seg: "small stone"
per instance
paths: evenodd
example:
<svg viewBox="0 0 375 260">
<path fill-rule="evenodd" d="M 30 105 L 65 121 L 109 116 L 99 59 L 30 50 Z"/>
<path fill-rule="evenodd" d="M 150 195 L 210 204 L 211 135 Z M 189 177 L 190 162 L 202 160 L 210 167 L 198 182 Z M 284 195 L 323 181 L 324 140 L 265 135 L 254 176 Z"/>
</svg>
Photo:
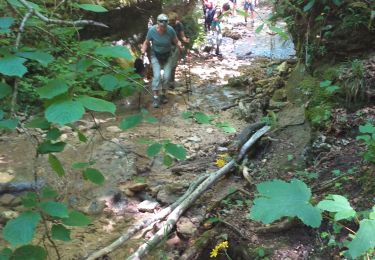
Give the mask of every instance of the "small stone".
<svg viewBox="0 0 375 260">
<path fill-rule="evenodd" d="M 141 202 L 137 207 L 140 212 L 146 212 L 153 213 L 155 209 L 159 206 L 159 203 L 155 201 L 145 200 Z"/>
<path fill-rule="evenodd" d="M 101 214 L 106 206 L 105 201 L 100 201 L 96 200 L 92 202 L 91 202 L 89 206 L 84 210 L 84 212 L 90 215 L 97 215 Z"/>
<path fill-rule="evenodd" d="M 210 134 L 214 132 L 214 129 L 210 128 L 208 128 L 207 127 L 206 132 Z"/>
<path fill-rule="evenodd" d="M 136 194 L 128 189 L 125 189 L 124 192 L 126 196 L 130 197 L 134 197 L 135 195 Z"/>
<path fill-rule="evenodd" d="M 194 136 L 190 137 L 186 140 L 193 142 L 198 143 L 202 141 L 202 139 L 197 136 Z"/>
<path fill-rule="evenodd" d="M 187 238 L 191 237 L 196 231 L 197 230 L 197 226 L 188 218 L 185 217 L 181 217 L 179 221 L 178 221 L 176 225 L 177 227 L 177 233 L 181 235 L 182 237 Z"/>
<path fill-rule="evenodd" d="M 110 126 L 106 128 L 107 131 L 113 133 L 118 133 L 123 131 L 119 128 L 120 127 L 115 126 Z"/>
<path fill-rule="evenodd" d="M 65 126 L 63 126 L 59 128 L 60 132 L 63 133 L 71 133 L 72 131 L 71 127 Z"/>
<path fill-rule="evenodd" d="M 0 197 L 0 205 L 7 206 L 11 206 L 13 201 L 16 199 L 16 196 L 9 194 L 5 194 Z"/>
<path fill-rule="evenodd" d="M 65 133 L 61 135 L 60 138 L 61 141 L 66 141 L 68 139 L 68 135 Z"/>
<path fill-rule="evenodd" d="M 0 218 L 2 218 L 6 220 L 7 221 L 11 219 L 17 218 L 19 215 L 19 213 L 15 211 L 9 210 L 5 211 L 2 211 L 0 214 Z"/>
<path fill-rule="evenodd" d="M 135 192 L 141 191 L 146 189 L 148 186 L 148 184 L 146 183 L 134 183 L 129 186 L 128 187 L 129 190 Z"/>
</svg>

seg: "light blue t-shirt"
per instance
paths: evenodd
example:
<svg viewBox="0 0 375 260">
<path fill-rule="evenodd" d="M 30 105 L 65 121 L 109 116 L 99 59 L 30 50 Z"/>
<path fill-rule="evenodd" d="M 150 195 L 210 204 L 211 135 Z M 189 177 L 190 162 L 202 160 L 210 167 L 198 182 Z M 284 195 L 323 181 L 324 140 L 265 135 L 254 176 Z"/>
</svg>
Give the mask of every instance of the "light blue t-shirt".
<svg viewBox="0 0 375 260">
<path fill-rule="evenodd" d="M 154 25 L 149 29 L 147 34 L 146 39 L 152 42 L 152 51 L 163 54 L 171 51 L 172 43 L 174 38 L 176 38 L 176 33 L 174 29 L 171 26 L 167 25 L 167 29 L 165 33 L 163 34 L 159 34 L 156 29 L 157 25 Z"/>
</svg>

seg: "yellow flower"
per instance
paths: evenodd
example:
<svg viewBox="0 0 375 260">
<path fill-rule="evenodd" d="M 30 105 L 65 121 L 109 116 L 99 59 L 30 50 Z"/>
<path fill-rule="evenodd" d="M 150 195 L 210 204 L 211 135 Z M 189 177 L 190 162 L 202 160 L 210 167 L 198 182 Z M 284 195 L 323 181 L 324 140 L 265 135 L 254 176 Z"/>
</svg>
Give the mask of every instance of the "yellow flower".
<svg viewBox="0 0 375 260">
<path fill-rule="evenodd" d="M 217 257 L 218 253 L 218 251 L 216 250 L 216 246 L 215 249 L 214 247 L 210 253 L 210 258 Z"/>
<path fill-rule="evenodd" d="M 217 159 L 215 163 L 217 166 L 221 168 L 222 167 L 226 164 L 226 161 L 223 159 Z"/>
<path fill-rule="evenodd" d="M 229 247 L 229 245 L 228 241 L 224 241 L 220 243 L 215 246 L 210 253 L 210 257 L 213 258 L 211 257 L 215 257 L 219 254 L 218 253 L 221 249 L 225 250 L 227 250 L 225 249 Z"/>
</svg>

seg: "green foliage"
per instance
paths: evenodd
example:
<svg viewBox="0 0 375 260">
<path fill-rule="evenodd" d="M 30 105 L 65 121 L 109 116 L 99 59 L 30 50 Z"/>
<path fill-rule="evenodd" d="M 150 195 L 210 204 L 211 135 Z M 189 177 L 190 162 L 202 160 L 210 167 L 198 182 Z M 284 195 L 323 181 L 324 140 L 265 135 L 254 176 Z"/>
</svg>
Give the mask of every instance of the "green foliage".
<svg viewBox="0 0 375 260">
<path fill-rule="evenodd" d="M 199 124 L 209 124 L 214 125 L 221 130 L 227 133 L 235 133 L 236 129 L 227 122 L 218 122 L 214 123 L 213 121 L 216 116 L 210 116 L 202 112 L 198 111 L 193 112 L 191 111 L 186 111 L 181 114 L 182 118 L 186 120 L 187 119 L 192 118 L 193 120 Z"/>
<path fill-rule="evenodd" d="M 85 111 L 84 107 L 81 102 L 75 101 L 68 99 L 65 99 L 65 98 L 61 100 L 51 104 L 45 111 L 45 116 L 48 121 L 52 123 L 56 123 L 62 125 L 74 122 L 82 118 L 83 115 Z"/>
<path fill-rule="evenodd" d="M 311 198 L 311 190 L 301 181 L 294 179 L 289 183 L 279 180 L 275 180 L 261 183 L 257 185 L 257 189 L 260 194 L 260 198 L 255 199 L 253 207 L 250 210 L 250 219 L 257 220 L 263 222 L 264 224 L 268 224 L 285 216 L 292 217 L 298 217 L 307 225 L 314 227 L 320 226 L 321 220 L 321 216 L 319 210 L 310 204 L 309 201 Z"/>
<path fill-rule="evenodd" d="M 42 98 L 46 99 L 50 99 L 59 95 L 63 94 L 67 92 L 69 88 L 65 80 L 59 79 L 55 79 L 50 81 L 46 84 L 46 86 L 39 88 L 36 91 L 39 95 Z"/>
<path fill-rule="evenodd" d="M 86 226 L 90 224 L 91 222 L 91 220 L 82 213 L 78 211 L 75 210 L 70 212 L 68 218 L 64 218 L 62 221 L 63 223 L 64 224 L 68 226 Z"/>
<path fill-rule="evenodd" d="M 45 154 L 57 152 L 61 152 L 64 150 L 66 143 L 64 142 L 59 142 L 53 143 L 50 141 L 45 141 L 39 145 L 37 149 L 38 153 L 41 154 Z"/>
<path fill-rule="evenodd" d="M 335 85 L 332 85 L 332 82 L 330 80 L 327 80 L 320 82 L 320 87 L 325 89 L 329 94 L 331 94 L 340 89 L 340 87 Z"/>
<path fill-rule="evenodd" d="M 41 218 L 40 214 L 36 212 L 32 212 L 28 211 L 21 214 L 16 218 L 8 221 L 3 230 L 3 238 L 7 241 L 14 247 L 21 245 L 27 244 L 31 242 L 34 236 L 35 229 Z"/>
<path fill-rule="evenodd" d="M 89 180 L 94 183 L 100 185 L 104 183 L 105 179 L 101 172 L 99 170 L 92 168 L 88 168 L 84 170 L 83 175 L 85 179 Z"/>
<path fill-rule="evenodd" d="M 335 213 L 334 219 L 337 221 L 345 219 L 349 219 L 355 216 L 356 215 L 356 211 L 350 206 L 350 204 L 346 198 L 342 196 L 338 195 L 331 195 L 325 200 L 320 201 L 317 206 L 319 209 Z"/>
<path fill-rule="evenodd" d="M 8 76 L 14 76 L 21 77 L 27 72 L 27 68 L 23 65 L 26 61 L 26 59 L 15 56 L 5 56 L 0 59 L 0 73 L 5 75 Z"/>
<path fill-rule="evenodd" d="M 54 62 L 54 57 L 51 55 L 47 53 L 39 51 L 28 51 L 26 52 L 18 52 L 16 55 L 20 57 L 26 58 L 32 60 L 34 60 L 38 62 L 43 66 L 45 67 L 49 65 L 53 60 Z"/>
<path fill-rule="evenodd" d="M 102 6 L 101 5 L 89 4 L 78 4 L 77 6 L 82 9 L 89 11 L 96 12 L 108 12 L 108 10 Z"/>
<path fill-rule="evenodd" d="M 78 103 L 79 102 L 87 109 L 99 112 L 108 112 L 114 114 L 116 110 L 116 106 L 111 102 L 106 101 L 101 99 L 96 98 L 87 96 L 81 96 L 77 98 Z"/>
<path fill-rule="evenodd" d="M 156 123 L 158 120 L 150 114 L 147 110 L 143 109 L 142 108 L 141 113 L 136 114 L 125 117 L 120 123 L 119 127 L 123 130 L 127 130 L 135 127 L 144 121 L 150 123 Z"/>
<path fill-rule="evenodd" d="M 68 217 L 68 210 L 65 204 L 58 202 L 51 201 L 48 201 L 40 203 L 40 207 L 44 212 L 53 217 L 64 218 Z"/>
<path fill-rule="evenodd" d="M 364 125 L 359 126 L 359 132 L 362 133 L 355 138 L 358 140 L 360 140 L 364 142 L 366 146 L 367 150 L 363 153 L 363 156 L 365 160 L 370 162 L 375 163 L 375 128 L 373 124 L 369 122 Z"/>
<path fill-rule="evenodd" d="M 58 225 L 53 225 L 51 231 L 52 234 L 52 238 L 56 240 L 69 241 L 71 240 L 70 235 L 70 230 L 65 227 L 65 226 L 61 224 L 56 224 Z"/>
<path fill-rule="evenodd" d="M 11 92 L 12 90 L 10 86 L 4 83 L 0 82 L 0 99 L 7 97 Z"/>
<path fill-rule="evenodd" d="M 362 255 L 368 251 L 369 249 L 373 249 L 375 246 L 375 220 L 374 220 L 365 219 L 360 222 L 360 226 L 354 238 L 348 245 L 348 251 L 351 257 L 356 258 Z"/>
<path fill-rule="evenodd" d="M 177 159 L 178 160 L 185 160 L 187 154 L 186 150 L 183 146 L 172 143 L 168 140 L 164 140 L 160 142 L 147 142 L 149 145 L 146 151 L 147 156 L 152 157 L 153 157 L 161 153 L 163 154 L 163 164 L 166 166 L 171 166 L 173 163 L 173 158 Z"/>
<path fill-rule="evenodd" d="M 38 246 L 29 245 L 25 245 L 16 249 L 12 254 L 10 258 L 12 260 L 23 260 L 27 259 L 34 260 L 42 260 L 46 259 L 47 254 L 45 250 L 42 247 Z"/>
<path fill-rule="evenodd" d="M 48 159 L 48 161 L 52 169 L 61 177 L 65 175 L 65 171 L 61 163 L 58 158 L 54 155 L 53 154 L 49 154 Z"/>
<path fill-rule="evenodd" d="M 109 91 L 115 90 L 119 86 L 119 82 L 117 78 L 110 74 L 105 74 L 107 75 L 103 75 L 99 78 L 99 82 L 98 82 L 103 89 Z"/>
</svg>

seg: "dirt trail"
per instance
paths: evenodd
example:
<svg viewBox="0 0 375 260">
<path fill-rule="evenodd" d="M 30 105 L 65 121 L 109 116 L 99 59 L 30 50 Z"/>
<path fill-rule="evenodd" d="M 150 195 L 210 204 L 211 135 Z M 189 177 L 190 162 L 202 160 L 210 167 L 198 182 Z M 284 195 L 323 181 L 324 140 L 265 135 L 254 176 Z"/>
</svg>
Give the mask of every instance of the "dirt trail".
<svg viewBox="0 0 375 260">
<path fill-rule="evenodd" d="M 105 115 L 98 115 L 97 121 L 100 125 L 101 136 L 88 116 L 79 122 L 80 129 L 89 136 L 94 135 L 89 143 L 82 145 L 77 139 L 77 134 L 66 128 L 62 137 L 68 143 L 66 151 L 58 155 L 63 162 L 67 172 L 66 177 L 56 180 L 55 175 L 49 167 L 46 158 L 40 158 L 37 167 L 39 176 L 50 185 L 60 191 L 62 199 L 72 207 L 86 212 L 93 220 L 89 228 L 73 229 L 70 243 L 58 243 L 64 259 L 78 259 L 97 249 L 106 246 L 135 221 L 153 214 L 146 212 L 139 212 L 137 205 L 144 200 L 158 201 L 159 205 L 155 210 L 172 202 L 186 190 L 190 183 L 197 175 L 217 169 L 215 161 L 236 134 L 229 134 L 212 124 L 197 124 L 191 119 L 184 120 L 180 114 L 186 111 L 201 111 L 215 117 L 213 122 L 227 122 L 239 132 L 250 122 L 255 122 L 265 115 L 272 94 L 279 86 L 274 85 L 261 88 L 252 82 L 274 77 L 277 73 L 276 67 L 281 61 L 272 67 L 274 71 L 267 76 L 267 69 L 272 62 L 269 58 L 260 58 L 256 56 L 262 55 L 280 58 L 290 58 L 294 51 L 265 32 L 255 36 L 255 28 L 262 23 L 257 18 L 254 25 L 242 23 L 243 17 L 230 17 L 225 30 L 240 34 L 240 39 L 236 41 L 231 38 L 224 38 L 222 51 L 224 57 L 218 57 L 207 53 L 193 54 L 190 66 L 192 85 L 192 92 L 187 96 L 185 82 L 186 66 L 179 66 L 177 77 L 178 87 L 169 94 L 169 103 L 158 109 L 151 108 L 150 96 L 143 94 L 139 105 L 137 96 L 119 102 L 118 116 L 114 119 Z M 309 143 L 310 129 L 301 116 L 300 111 L 288 113 L 289 109 L 285 110 L 286 125 L 279 132 L 271 134 L 272 138 L 278 138 L 267 144 L 267 155 L 262 148 L 249 164 L 255 184 L 259 180 L 278 176 L 280 169 L 291 167 L 287 155 L 293 155 L 296 160 L 292 163 L 299 167 L 304 147 Z M 213 212 L 206 212 L 210 205 L 226 195 L 230 189 L 246 187 L 243 177 L 237 174 L 224 180 L 206 194 L 186 216 L 186 223 L 180 223 L 179 238 L 174 234 L 172 239 L 168 240 L 165 254 L 169 257 L 176 257 L 193 242 L 189 239 L 201 233 L 200 222 Z M 215 215 L 237 226 L 253 248 L 262 243 L 276 244 L 280 248 L 274 259 L 285 259 L 284 256 L 293 259 L 304 259 L 311 248 L 308 244 L 312 241 L 309 234 L 302 235 L 295 229 L 296 237 L 290 241 L 277 239 L 271 236 L 260 238 L 248 231 L 254 224 L 245 219 L 248 209 L 245 204 L 238 204 L 231 208 L 220 207 Z M 0 182 L 27 180 L 33 180 L 33 147 L 25 137 L 10 134 L 0 138 Z M 197 170 L 175 171 L 162 165 L 162 157 L 157 157 L 151 160 L 144 157 L 146 146 L 138 142 L 143 138 L 154 140 L 170 140 L 174 143 L 181 144 L 188 150 L 188 162 L 201 162 L 203 166 Z M 107 180 L 104 186 L 98 187 L 83 181 L 79 172 L 70 168 L 73 162 L 95 160 L 95 166 L 102 171 Z M 148 109 L 160 122 L 155 124 L 144 123 L 133 130 L 123 132 L 117 126 L 124 116 L 137 112 L 139 106 Z M 110 259 L 119 259 L 129 254 L 143 237 L 138 238 L 110 255 Z M 254 113 L 245 119 L 239 107 L 242 99 L 247 99 L 242 105 L 252 104 Z M 21 206 L 17 203 L 12 206 L 0 206 L 1 211 L 22 211 Z M 232 77 L 240 78 L 240 87 L 233 87 Z M 129 189 L 129 182 L 136 186 L 140 183 L 147 183 L 147 186 Z M 269 10 L 263 7 L 257 11 L 265 17 Z M 203 249 L 201 259 L 207 259 L 210 254 Z M 160 259 L 158 250 L 148 259 Z M 248 202 L 250 198 L 241 197 L 239 200 Z M 294 257 L 293 251 L 305 255 Z M 238 243 L 231 236 L 229 240 Z M 287 249 L 283 251 L 284 244 Z M 229 232 L 223 229 L 223 233 Z"/>
</svg>

